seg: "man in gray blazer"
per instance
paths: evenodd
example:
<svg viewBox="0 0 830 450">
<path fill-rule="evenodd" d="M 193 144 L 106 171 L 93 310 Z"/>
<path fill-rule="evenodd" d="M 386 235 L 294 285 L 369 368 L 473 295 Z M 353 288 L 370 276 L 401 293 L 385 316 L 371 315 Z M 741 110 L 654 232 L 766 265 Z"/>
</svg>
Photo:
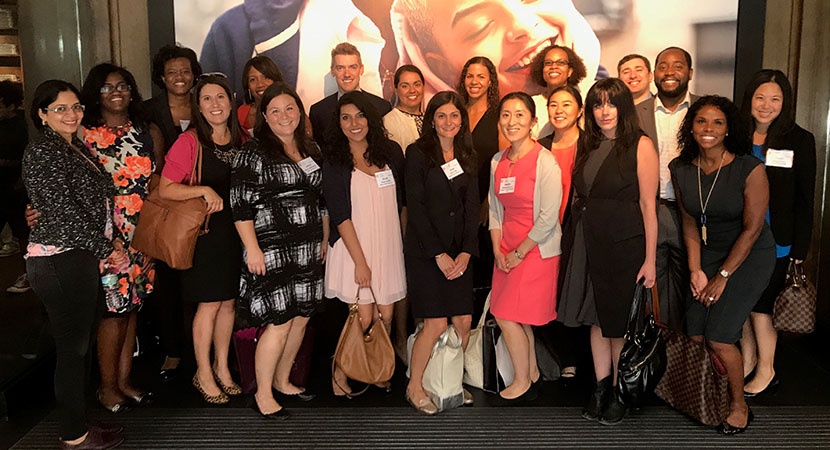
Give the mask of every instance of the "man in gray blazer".
<svg viewBox="0 0 830 450">
<path fill-rule="evenodd" d="M 693 75 L 691 55 L 685 50 L 677 47 L 670 47 L 663 50 L 657 55 L 654 71 L 654 80 L 658 95 L 636 105 L 641 127 L 653 142 L 659 153 L 660 195 L 658 210 L 658 237 L 656 270 L 662 320 L 671 327 L 682 329 L 684 316 L 689 298 L 689 271 L 677 204 L 668 168 L 669 162 L 679 155 L 677 133 L 689 108 L 699 97 L 688 92 L 688 84 Z"/>
</svg>

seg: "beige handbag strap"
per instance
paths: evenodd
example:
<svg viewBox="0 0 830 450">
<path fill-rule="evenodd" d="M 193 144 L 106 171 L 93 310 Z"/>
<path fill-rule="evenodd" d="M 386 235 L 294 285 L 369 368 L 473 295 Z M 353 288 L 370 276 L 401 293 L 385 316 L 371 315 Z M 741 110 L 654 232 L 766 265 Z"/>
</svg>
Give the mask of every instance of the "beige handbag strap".
<svg viewBox="0 0 830 450">
<path fill-rule="evenodd" d="M 486 317 L 489 311 L 491 299 L 491 291 L 487 295 L 483 310 L 477 325 L 475 328 L 482 328 L 486 320 Z"/>
<path fill-rule="evenodd" d="M 376 301 L 376 297 L 372 288 L 371 285 L 368 288 L 370 291 L 372 299 L 372 303 L 375 305 L 375 309 L 377 313 L 378 318 L 383 322 L 383 317 L 378 305 Z M 357 308 L 359 304 L 360 296 L 360 291 L 361 287 L 358 286 L 354 301 L 350 308 L 350 310 L 353 308 Z"/>
</svg>

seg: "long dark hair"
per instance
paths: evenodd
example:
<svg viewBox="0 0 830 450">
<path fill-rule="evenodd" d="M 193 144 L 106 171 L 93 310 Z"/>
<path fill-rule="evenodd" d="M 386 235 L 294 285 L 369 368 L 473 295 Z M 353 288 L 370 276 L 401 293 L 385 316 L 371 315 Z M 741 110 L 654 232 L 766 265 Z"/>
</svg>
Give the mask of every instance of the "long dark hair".
<svg viewBox="0 0 830 450">
<path fill-rule="evenodd" d="M 243 68 L 242 75 L 242 86 L 244 90 L 245 103 L 253 103 L 253 95 L 248 88 L 248 77 L 251 68 L 254 68 L 265 76 L 266 78 L 271 80 L 275 83 L 285 83 L 284 76 L 275 62 L 267 56 L 256 56 L 247 61 Z"/>
<path fill-rule="evenodd" d="M 49 107 L 49 105 L 55 101 L 61 92 L 72 92 L 80 99 L 80 93 L 74 85 L 66 81 L 62 80 L 53 79 L 45 81 L 38 85 L 32 97 L 31 107 L 29 113 L 34 126 L 38 131 L 43 131 L 46 127 L 39 115 L 40 112 Z M 73 105 L 66 105 L 71 107 Z"/>
<path fill-rule="evenodd" d="M 575 170 L 582 167 L 591 152 L 598 148 L 602 140 L 606 139 L 593 113 L 593 108 L 607 102 L 615 106 L 617 111 L 617 121 L 614 151 L 619 161 L 625 151 L 636 147 L 640 138 L 644 134 L 641 129 L 631 93 L 625 84 L 619 78 L 607 78 L 596 82 L 588 91 L 584 104 L 585 110 L 585 130 L 580 136 L 578 146 L 578 154 L 575 165 Z"/>
<path fill-rule="evenodd" d="M 751 103 L 756 90 L 763 84 L 770 82 L 777 84 L 780 88 L 783 94 L 781 111 L 778 116 L 773 120 L 768 129 L 766 138 L 763 145 L 764 154 L 771 143 L 775 142 L 783 135 L 790 131 L 795 125 L 795 112 L 794 97 L 791 85 L 787 77 L 782 71 L 773 69 L 762 69 L 755 74 L 748 84 L 744 92 L 740 110 L 746 123 L 750 137 L 757 127 L 751 113 Z"/>
<path fill-rule="evenodd" d="M 395 144 L 388 138 L 388 134 L 383 124 L 381 115 L 371 103 L 368 97 L 362 91 L 352 91 L 340 96 L 332 121 L 327 128 L 325 142 L 329 145 L 329 150 L 325 152 L 327 158 L 334 163 L 352 168 L 354 167 L 354 161 L 351 153 L 348 139 L 343 132 L 340 126 L 340 112 L 343 106 L 351 104 L 363 113 L 368 123 L 368 130 L 367 137 L 368 147 L 363 156 L 368 163 L 377 167 L 382 167 L 392 162 L 392 153 L 395 149 Z"/>
<path fill-rule="evenodd" d="M 437 133 L 434 124 L 434 116 L 439 108 L 448 104 L 452 104 L 459 110 L 462 122 L 459 130 L 453 139 L 453 154 L 466 173 L 475 174 L 477 170 L 476 154 L 473 150 L 471 135 L 469 129 L 469 119 L 465 105 L 459 94 L 452 91 L 441 91 L 433 96 L 427 106 L 424 116 L 423 135 L 413 144 L 425 155 L 428 162 L 434 167 L 444 165 L 444 160 Z"/>
<path fill-rule="evenodd" d="M 273 99 L 281 95 L 289 95 L 295 100 L 300 115 L 298 125 L 294 131 L 293 138 L 302 157 L 319 156 L 318 148 L 307 136 L 305 129 L 306 115 L 303 103 L 295 91 L 285 83 L 274 83 L 265 90 L 257 112 L 254 130 L 254 136 L 259 142 L 258 148 L 265 154 L 278 158 L 287 158 L 282 141 L 276 136 L 265 120 L 268 106 Z"/>
<path fill-rule="evenodd" d="M 728 151 L 736 155 L 748 154 L 751 150 L 751 142 L 745 120 L 743 120 L 737 106 L 727 98 L 715 95 L 702 97 L 692 104 L 687 113 L 678 132 L 678 146 L 680 150 L 679 158 L 683 161 L 690 162 L 699 155 L 700 151 L 698 144 L 695 140 L 692 131 L 695 118 L 701 109 L 706 106 L 715 107 L 724 113 L 727 123 L 727 133 L 724 139 L 724 145 Z"/>
<path fill-rule="evenodd" d="M 494 65 L 490 59 L 484 56 L 474 56 L 467 61 L 464 65 L 461 72 L 459 81 L 456 87 L 457 91 L 466 104 L 470 101 L 465 85 L 465 79 L 470 65 L 475 64 L 481 64 L 487 69 L 490 79 L 490 85 L 487 92 L 487 108 L 490 109 L 498 106 L 500 94 L 499 95 L 498 74 Z"/>
<path fill-rule="evenodd" d="M 196 81 L 191 98 L 191 106 L 192 122 L 195 126 L 198 138 L 200 142 L 203 146 L 213 147 L 215 145 L 212 138 L 213 129 L 201 113 L 199 106 L 201 90 L 208 84 L 212 84 L 220 86 L 224 91 L 228 98 L 230 106 L 230 113 L 226 123 L 231 133 L 231 146 L 238 148 L 241 144 L 241 134 L 234 108 L 234 98 L 233 93 L 226 77 L 215 74 L 207 74 L 199 77 Z"/>
<path fill-rule="evenodd" d="M 153 83 L 161 89 L 166 91 L 166 86 L 164 82 L 164 66 L 169 60 L 179 58 L 184 58 L 189 61 L 194 80 L 198 78 L 202 73 L 202 68 L 198 61 L 195 51 L 189 48 L 170 44 L 160 48 L 153 58 L 152 67 L 152 77 Z"/>
<path fill-rule="evenodd" d="M 93 67 L 89 72 L 82 87 L 80 100 L 85 106 L 85 114 L 81 124 L 88 128 L 99 127 L 105 123 L 101 109 L 101 95 L 100 91 L 110 74 L 118 73 L 130 87 L 130 101 L 127 112 L 129 119 L 138 130 L 146 130 L 148 121 L 147 115 L 144 109 L 142 98 L 139 92 L 137 84 L 132 74 L 125 68 L 108 63 L 102 63 Z"/>
<path fill-rule="evenodd" d="M 566 53 L 568 60 L 568 67 L 572 69 L 572 74 L 566 79 L 566 84 L 574 86 L 579 84 L 587 75 L 587 69 L 582 58 L 577 55 L 575 51 L 568 47 L 557 45 L 550 45 L 536 55 L 532 61 L 530 67 L 531 76 L 536 83 L 543 87 L 547 87 L 547 82 L 544 77 L 544 61 L 548 52 L 554 49 L 559 49 Z"/>
</svg>

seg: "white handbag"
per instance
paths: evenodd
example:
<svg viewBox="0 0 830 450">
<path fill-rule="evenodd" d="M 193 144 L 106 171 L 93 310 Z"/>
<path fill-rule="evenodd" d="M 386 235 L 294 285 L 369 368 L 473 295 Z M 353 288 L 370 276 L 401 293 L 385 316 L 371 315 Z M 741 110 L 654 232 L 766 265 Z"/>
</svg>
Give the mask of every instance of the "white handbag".
<svg viewBox="0 0 830 450">
<path fill-rule="evenodd" d="M 462 381 L 464 369 L 464 356 L 461 339 L 453 325 L 449 325 L 447 329 L 438 339 L 433 348 L 422 378 L 422 385 L 428 396 L 440 411 L 461 406 L 464 402 Z M 422 322 L 413 334 L 407 339 L 407 359 L 411 362 L 411 354 L 416 336 L 423 328 Z M 408 367 L 406 375 L 410 377 L 410 372 Z"/>
<path fill-rule="evenodd" d="M 484 305 L 484 308 L 476 327 L 472 329 L 468 341 L 467 349 L 464 353 L 464 368 L 463 383 L 482 390 L 484 384 L 483 375 L 482 346 L 482 331 L 490 305 L 490 296 L 489 292 Z"/>
</svg>

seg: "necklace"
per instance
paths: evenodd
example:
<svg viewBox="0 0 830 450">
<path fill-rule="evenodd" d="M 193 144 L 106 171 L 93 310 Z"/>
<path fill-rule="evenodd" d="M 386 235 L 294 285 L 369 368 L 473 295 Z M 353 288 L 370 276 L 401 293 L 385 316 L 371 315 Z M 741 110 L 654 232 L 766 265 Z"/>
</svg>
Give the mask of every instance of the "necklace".
<svg viewBox="0 0 830 450">
<path fill-rule="evenodd" d="M 701 175 L 701 160 L 700 155 L 698 158 L 697 175 L 699 198 L 701 210 L 700 220 L 701 228 L 701 237 L 704 245 L 707 245 L 707 229 L 706 225 L 707 221 L 706 214 L 706 210 L 712 193 L 720 172 L 722 168 L 725 157 L 725 149 L 721 155 L 720 163 L 714 179 L 704 202 L 702 194 Z"/>
</svg>

